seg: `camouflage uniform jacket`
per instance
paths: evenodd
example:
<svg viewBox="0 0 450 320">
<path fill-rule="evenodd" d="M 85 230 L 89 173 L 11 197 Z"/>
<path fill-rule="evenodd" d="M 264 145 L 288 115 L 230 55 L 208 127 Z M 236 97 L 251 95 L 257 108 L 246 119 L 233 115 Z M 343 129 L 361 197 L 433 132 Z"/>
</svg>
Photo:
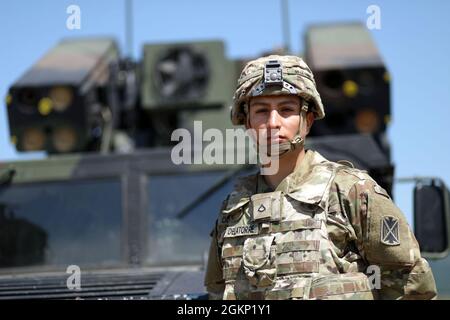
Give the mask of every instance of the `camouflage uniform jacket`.
<svg viewBox="0 0 450 320">
<path fill-rule="evenodd" d="M 319 153 L 309 150 L 298 168 L 281 182 L 275 191 L 270 190 L 260 175 L 241 178 L 234 190 L 225 200 L 213 231 L 205 280 L 205 285 L 211 298 L 226 299 L 434 299 L 437 294 L 433 274 L 426 260 L 421 257 L 418 244 L 403 214 L 395 205 L 385 190 L 378 185 L 366 172 L 326 160 Z"/>
</svg>

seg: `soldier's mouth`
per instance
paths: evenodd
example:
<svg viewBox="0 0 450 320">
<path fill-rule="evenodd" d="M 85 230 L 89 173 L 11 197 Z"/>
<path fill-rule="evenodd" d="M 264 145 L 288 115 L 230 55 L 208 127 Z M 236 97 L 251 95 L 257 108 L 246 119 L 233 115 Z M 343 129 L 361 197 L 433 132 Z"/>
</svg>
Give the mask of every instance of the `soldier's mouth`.
<svg viewBox="0 0 450 320">
<path fill-rule="evenodd" d="M 269 144 L 282 143 L 287 141 L 287 138 L 284 136 L 275 136 L 273 137 L 268 137 L 267 139 L 267 143 Z"/>
</svg>

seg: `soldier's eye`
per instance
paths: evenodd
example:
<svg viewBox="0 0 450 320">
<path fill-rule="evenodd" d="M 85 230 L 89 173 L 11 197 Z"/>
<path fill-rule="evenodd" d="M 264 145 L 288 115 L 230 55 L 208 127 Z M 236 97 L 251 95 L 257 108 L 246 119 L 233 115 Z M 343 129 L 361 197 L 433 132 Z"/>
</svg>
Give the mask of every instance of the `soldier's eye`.
<svg viewBox="0 0 450 320">
<path fill-rule="evenodd" d="M 280 111 L 283 114 L 290 114 L 297 113 L 297 109 L 293 106 L 284 106 L 286 107 L 282 107 Z"/>
</svg>

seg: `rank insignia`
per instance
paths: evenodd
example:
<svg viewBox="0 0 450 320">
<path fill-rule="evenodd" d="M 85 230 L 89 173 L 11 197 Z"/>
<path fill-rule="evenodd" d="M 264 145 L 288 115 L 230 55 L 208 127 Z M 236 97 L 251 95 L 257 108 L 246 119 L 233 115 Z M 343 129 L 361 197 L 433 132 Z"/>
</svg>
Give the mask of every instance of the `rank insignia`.
<svg viewBox="0 0 450 320">
<path fill-rule="evenodd" d="M 381 241 L 383 244 L 391 246 L 400 245 L 399 232 L 399 223 L 397 218 L 390 216 L 383 216 L 382 219 L 381 237 Z"/>
</svg>

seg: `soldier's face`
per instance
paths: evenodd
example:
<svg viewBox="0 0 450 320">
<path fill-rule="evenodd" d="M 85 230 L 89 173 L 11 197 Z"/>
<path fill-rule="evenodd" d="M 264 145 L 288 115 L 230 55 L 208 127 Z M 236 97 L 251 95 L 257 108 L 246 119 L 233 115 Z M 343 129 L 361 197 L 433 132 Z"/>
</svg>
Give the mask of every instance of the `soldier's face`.
<svg viewBox="0 0 450 320">
<path fill-rule="evenodd" d="M 263 96 L 251 98 L 249 105 L 249 115 L 247 124 L 247 128 L 255 129 L 260 134 L 267 135 L 268 144 L 277 143 L 282 143 L 292 139 L 298 132 L 300 121 L 300 97 L 293 95 L 277 95 L 275 96 Z M 305 136 L 308 132 L 314 118 L 312 113 L 308 113 L 306 123 L 303 124 L 302 135 Z"/>
</svg>

